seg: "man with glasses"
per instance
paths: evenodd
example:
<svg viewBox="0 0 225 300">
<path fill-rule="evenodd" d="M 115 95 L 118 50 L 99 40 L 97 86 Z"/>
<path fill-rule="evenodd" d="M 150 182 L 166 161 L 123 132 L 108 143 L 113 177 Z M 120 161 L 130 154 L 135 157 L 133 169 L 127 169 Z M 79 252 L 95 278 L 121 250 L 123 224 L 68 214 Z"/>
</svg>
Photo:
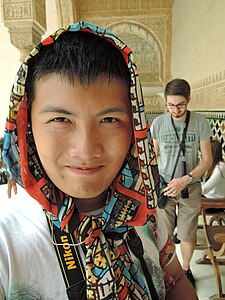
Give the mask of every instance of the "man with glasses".
<svg viewBox="0 0 225 300">
<path fill-rule="evenodd" d="M 165 102 L 168 112 L 157 117 L 152 123 L 151 130 L 154 145 L 159 165 L 159 171 L 163 178 L 168 184 L 163 193 L 170 198 L 164 210 L 165 212 L 165 220 L 169 233 L 173 236 L 174 229 L 177 225 L 177 237 L 181 242 L 181 250 L 183 262 L 183 268 L 188 278 L 195 288 L 195 282 L 190 267 L 190 262 L 194 251 L 198 218 L 200 207 L 201 190 L 200 179 L 210 167 L 212 162 L 210 143 L 210 137 L 212 133 L 210 126 L 206 118 L 201 115 L 194 112 L 189 112 L 187 108 L 190 101 L 190 85 L 185 79 L 174 79 L 167 84 L 164 92 Z M 201 153 L 201 160 L 199 160 L 199 149 Z"/>
</svg>

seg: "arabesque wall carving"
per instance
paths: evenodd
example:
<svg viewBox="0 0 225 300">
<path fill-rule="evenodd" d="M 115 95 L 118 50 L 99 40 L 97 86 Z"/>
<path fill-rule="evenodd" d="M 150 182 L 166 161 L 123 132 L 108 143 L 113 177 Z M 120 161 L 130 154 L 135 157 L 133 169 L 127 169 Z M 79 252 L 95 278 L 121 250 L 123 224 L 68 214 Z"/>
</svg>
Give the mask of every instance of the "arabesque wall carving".
<svg viewBox="0 0 225 300">
<path fill-rule="evenodd" d="M 26 1 L 17 3 L 8 2 L 4 1 L 3 12 L 4 10 L 4 17 L 5 21 L 19 19 L 25 19 L 30 18 L 32 17 L 31 10 L 31 3 Z"/>
<path fill-rule="evenodd" d="M 153 101 L 155 102 L 160 101 L 157 94 L 162 92 L 165 84 L 171 77 L 170 67 L 171 57 L 171 35 L 172 13 L 173 0 L 157 0 L 117 1 L 113 1 L 107 0 L 103 2 L 98 0 L 84 0 L 77 1 L 78 7 L 78 20 L 85 20 L 111 30 L 127 43 L 132 50 L 137 64 L 142 84 L 146 102 Z"/>
<path fill-rule="evenodd" d="M 192 96 L 191 107 L 195 109 L 205 109 L 207 106 L 207 109 L 212 110 L 224 110 L 225 108 L 225 70 L 220 72 L 219 72 L 212 75 L 208 75 L 207 77 L 203 78 L 192 84 Z"/>
<path fill-rule="evenodd" d="M 162 87 L 163 69 L 163 55 L 162 46 L 159 41 L 150 30 L 146 27 L 139 23 L 135 23 L 130 21 L 124 21 L 108 25 L 106 28 L 110 30 L 115 34 L 119 36 L 132 50 L 138 67 L 142 85 L 148 87 L 155 86 Z"/>
</svg>

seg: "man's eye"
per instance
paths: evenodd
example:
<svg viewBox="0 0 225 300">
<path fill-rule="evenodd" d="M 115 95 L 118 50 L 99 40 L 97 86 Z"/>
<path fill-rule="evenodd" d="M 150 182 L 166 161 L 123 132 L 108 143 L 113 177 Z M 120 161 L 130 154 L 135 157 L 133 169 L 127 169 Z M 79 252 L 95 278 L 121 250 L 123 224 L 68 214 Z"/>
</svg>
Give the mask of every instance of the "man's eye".
<svg viewBox="0 0 225 300">
<path fill-rule="evenodd" d="M 107 117 L 103 119 L 102 118 L 102 123 L 113 123 L 118 122 L 118 119 L 116 119 L 112 117 Z"/>
<path fill-rule="evenodd" d="M 68 119 L 64 117 L 58 117 L 56 118 L 55 118 L 51 121 L 56 122 L 68 122 Z"/>
</svg>

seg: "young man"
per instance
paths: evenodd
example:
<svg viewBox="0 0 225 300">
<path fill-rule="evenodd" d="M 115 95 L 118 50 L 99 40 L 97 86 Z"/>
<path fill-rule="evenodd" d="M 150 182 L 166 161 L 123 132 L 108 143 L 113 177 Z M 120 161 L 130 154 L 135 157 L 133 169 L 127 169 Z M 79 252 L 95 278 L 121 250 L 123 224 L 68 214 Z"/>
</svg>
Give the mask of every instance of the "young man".
<svg viewBox="0 0 225 300">
<path fill-rule="evenodd" d="M 200 206 L 201 191 L 200 178 L 210 168 L 212 161 L 210 143 L 211 129 L 209 124 L 205 118 L 198 114 L 191 112 L 189 121 L 188 122 L 189 114 L 187 108 L 190 101 L 190 87 L 187 81 L 180 79 L 174 79 L 166 85 L 165 92 L 165 102 L 168 112 L 156 118 L 153 122 L 151 128 L 151 132 L 156 153 L 159 165 L 159 172 L 168 184 L 164 191 L 166 195 L 170 197 L 165 209 L 166 216 L 165 220 L 170 235 L 173 234 L 175 226 L 177 225 L 177 236 L 181 243 L 181 249 L 183 260 L 183 267 L 187 276 L 195 287 L 195 282 L 192 274 L 190 270 L 190 262 L 194 251 L 197 225 Z M 182 142 L 183 134 L 185 134 L 185 126 L 187 129 L 184 150 L 178 151 Z M 171 179 L 177 158 L 178 161 L 172 181 Z M 201 152 L 201 160 L 199 163 L 198 154 L 199 149 Z M 176 208 L 178 208 L 178 216 L 176 216 Z"/>
<path fill-rule="evenodd" d="M 156 212 L 156 184 L 158 179 L 157 167 L 153 150 L 149 144 L 149 128 L 146 123 L 140 85 L 130 49 L 110 32 L 85 22 L 81 22 L 59 30 L 36 47 L 21 66 L 12 90 L 10 109 L 5 135 L 4 156 L 14 178 L 32 196 L 17 202 L 15 206 L 1 211 L 0 222 L 0 296 L 4 299 L 24 299 L 23 294 L 32 299 L 181 299 L 197 299 L 195 292 L 185 276 L 174 251 L 174 245 L 167 232 L 160 214 Z"/>
</svg>

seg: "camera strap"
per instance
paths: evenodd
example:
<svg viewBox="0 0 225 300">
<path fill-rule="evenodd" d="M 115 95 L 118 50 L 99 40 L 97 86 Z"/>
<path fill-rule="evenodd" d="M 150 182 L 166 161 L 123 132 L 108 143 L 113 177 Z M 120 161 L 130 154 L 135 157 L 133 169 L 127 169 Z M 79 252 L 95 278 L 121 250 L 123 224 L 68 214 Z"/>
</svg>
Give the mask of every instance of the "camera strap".
<svg viewBox="0 0 225 300">
<path fill-rule="evenodd" d="M 66 287 L 68 298 L 71 300 L 79 299 L 80 300 L 86 300 L 86 275 L 85 270 L 79 251 L 78 247 L 75 246 L 76 242 L 72 234 L 63 231 L 59 228 L 53 223 L 48 215 L 46 215 L 49 227 L 50 233 L 52 237 L 53 243 L 62 274 Z"/>
<path fill-rule="evenodd" d="M 180 154 L 182 150 L 183 157 L 185 157 L 185 141 L 188 127 L 190 118 L 190 112 L 191 111 L 187 110 L 186 118 L 185 119 L 183 131 L 182 135 L 182 139 L 181 142 L 175 126 L 174 121 L 171 115 L 171 122 L 175 132 L 179 145 L 179 149 L 175 164 L 171 178 L 171 180 L 173 179 L 176 169 L 180 155 Z M 186 163 L 185 165 L 184 163 L 185 170 L 185 174 L 182 175 L 185 175 L 186 173 Z M 185 163 L 185 161 L 183 162 Z"/>
<path fill-rule="evenodd" d="M 51 236 L 52 234 L 53 243 L 60 267 L 63 276 L 67 291 L 68 298 L 71 300 L 86 300 L 86 276 L 85 271 L 80 254 L 78 250 L 74 244 L 77 244 L 72 234 L 63 231 L 51 222 L 50 217 L 46 215 L 49 228 Z M 142 242 L 140 238 L 134 228 L 129 230 L 127 242 L 131 251 L 139 260 L 148 285 L 152 300 L 159 300 L 159 298 L 155 288 L 149 271 L 143 256 L 144 254 L 144 250 Z"/>
<path fill-rule="evenodd" d="M 135 229 L 133 228 L 129 230 L 127 242 L 129 247 L 132 252 L 139 260 L 146 280 L 148 285 L 152 300 L 159 300 L 159 297 L 156 290 L 149 271 L 144 258 L 144 250 L 142 242 Z"/>
</svg>

